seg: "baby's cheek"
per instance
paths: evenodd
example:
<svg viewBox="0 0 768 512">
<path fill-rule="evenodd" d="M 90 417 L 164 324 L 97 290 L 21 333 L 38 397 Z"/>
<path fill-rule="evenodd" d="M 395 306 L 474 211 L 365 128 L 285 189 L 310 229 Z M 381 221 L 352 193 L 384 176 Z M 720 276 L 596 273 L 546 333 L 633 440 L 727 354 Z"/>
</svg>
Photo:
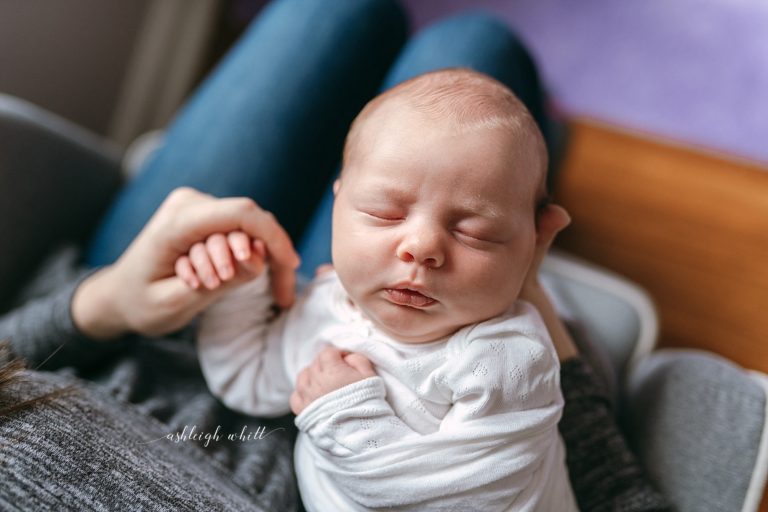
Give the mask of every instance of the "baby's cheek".
<svg viewBox="0 0 768 512">
<path fill-rule="evenodd" d="M 339 260 L 334 262 L 338 270 L 339 264 L 343 267 L 342 272 L 351 277 L 353 276 L 357 279 L 362 279 L 367 276 L 371 276 L 381 265 L 382 261 L 382 252 L 379 247 L 379 242 L 374 235 L 366 236 L 362 236 L 358 233 L 354 233 L 343 236 L 344 242 L 339 244 L 340 249 L 335 256 Z"/>
<path fill-rule="evenodd" d="M 508 260 L 500 259 L 493 259 L 478 266 L 470 279 L 465 280 L 466 286 L 465 292 L 468 298 L 472 296 L 473 302 L 482 306 L 502 311 L 516 299 L 523 281 L 525 274 Z"/>
</svg>

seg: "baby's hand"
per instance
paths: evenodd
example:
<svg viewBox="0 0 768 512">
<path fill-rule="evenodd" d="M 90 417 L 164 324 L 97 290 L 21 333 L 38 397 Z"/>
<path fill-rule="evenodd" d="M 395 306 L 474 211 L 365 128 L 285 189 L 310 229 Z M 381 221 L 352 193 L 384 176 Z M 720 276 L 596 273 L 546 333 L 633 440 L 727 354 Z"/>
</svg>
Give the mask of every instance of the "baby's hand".
<svg viewBox="0 0 768 512">
<path fill-rule="evenodd" d="M 211 235 L 204 242 L 198 242 L 191 247 L 188 254 L 179 257 L 175 263 L 175 271 L 178 277 L 194 290 L 200 288 L 201 284 L 210 290 L 216 289 L 223 283 L 238 278 L 249 279 L 262 274 L 266 257 L 266 250 L 263 241 L 257 239 L 252 241 L 248 235 L 241 231 L 234 231 L 226 235 L 219 233 Z"/>
<path fill-rule="evenodd" d="M 332 346 L 328 346 L 320 352 L 312 363 L 300 372 L 297 378 L 296 387 L 290 398 L 290 405 L 293 412 L 298 415 L 311 403 L 318 398 L 347 385 L 376 375 L 371 363 L 367 358 L 360 354 L 343 352 Z"/>
</svg>

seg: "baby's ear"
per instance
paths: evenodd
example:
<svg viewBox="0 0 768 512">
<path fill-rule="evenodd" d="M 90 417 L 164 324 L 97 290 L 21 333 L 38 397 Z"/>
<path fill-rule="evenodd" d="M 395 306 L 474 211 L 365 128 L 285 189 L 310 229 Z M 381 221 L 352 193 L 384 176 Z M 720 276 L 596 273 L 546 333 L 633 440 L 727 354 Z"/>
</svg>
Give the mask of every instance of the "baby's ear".
<svg viewBox="0 0 768 512">
<path fill-rule="evenodd" d="M 542 210 L 538 215 L 536 230 L 537 232 L 537 244 L 544 243 L 549 245 L 557 234 L 570 224 L 571 220 L 570 216 L 564 208 L 553 203 L 549 202 L 544 206 Z"/>
<path fill-rule="evenodd" d="M 333 190 L 334 196 L 337 195 L 339 189 L 341 185 L 341 183 L 340 179 L 336 179 L 334 182 L 333 186 Z"/>
</svg>

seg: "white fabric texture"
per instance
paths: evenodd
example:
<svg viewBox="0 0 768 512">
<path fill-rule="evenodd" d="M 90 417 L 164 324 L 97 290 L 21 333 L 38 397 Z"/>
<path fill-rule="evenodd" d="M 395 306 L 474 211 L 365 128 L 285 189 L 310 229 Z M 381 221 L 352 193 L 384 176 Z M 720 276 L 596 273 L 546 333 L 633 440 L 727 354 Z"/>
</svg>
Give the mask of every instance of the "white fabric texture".
<svg viewBox="0 0 768 512">
<path fill-rule="evenodd" d="M 519 300 L 504 315 L 464 328 L 446 338 L 423 344 L 404 344 L 383 334 L 352 305 L 335 273 L 330 272 L 315 280 L 290 310 L 276 317 L 272 314 L 268 280 L 264 276 L 237 289 L 206 310 L 201 319 L 197 343 L 201 366 L 211 391 L 231 408 L 257 416 L 285 415 L 297 375 L 326 344 L 365 355 L 373 364 L 378 375 L 346 386 L 315 400 L 295 420 L 300 432 L 295 454 L 297 478 L 305 505 L 309 511 L 390 509 L 395 510 L 466 510 L 563 511 L 577 510 L 567 473 L 564 448 L 556 427 L 564 405 L 559 384 L 559 362 L 538 312 L 529 304 Z"/>
</svg>

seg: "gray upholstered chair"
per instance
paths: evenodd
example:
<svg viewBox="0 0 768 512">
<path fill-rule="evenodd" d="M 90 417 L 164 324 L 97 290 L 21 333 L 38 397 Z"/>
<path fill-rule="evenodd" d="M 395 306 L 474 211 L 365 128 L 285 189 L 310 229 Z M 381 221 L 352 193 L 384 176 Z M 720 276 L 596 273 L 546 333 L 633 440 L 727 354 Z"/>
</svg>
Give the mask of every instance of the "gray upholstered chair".
<svg viewBox="0 0 768 512">
<path fill-rule="evenodd" d="M 768 468 L 768 443 L 766 413 L 768 378 L 762 373 L 748 372 L 722 357 L 699 350 L 668 349 L 654 350 L 658 329 L 658 319 L 652 302 L 646 293 L 636 285 L 605 270 L 562 253 L 553 253 L 547 258 L 543 271 L 544 283 L 563 317 L 580 325 L 594 343 L 593 365 L 602 371 L 619 402 L 620 422 L 631 445 L 654 483 L 680 512 L 731 511 L 758 511 Z"/>
</svg>

